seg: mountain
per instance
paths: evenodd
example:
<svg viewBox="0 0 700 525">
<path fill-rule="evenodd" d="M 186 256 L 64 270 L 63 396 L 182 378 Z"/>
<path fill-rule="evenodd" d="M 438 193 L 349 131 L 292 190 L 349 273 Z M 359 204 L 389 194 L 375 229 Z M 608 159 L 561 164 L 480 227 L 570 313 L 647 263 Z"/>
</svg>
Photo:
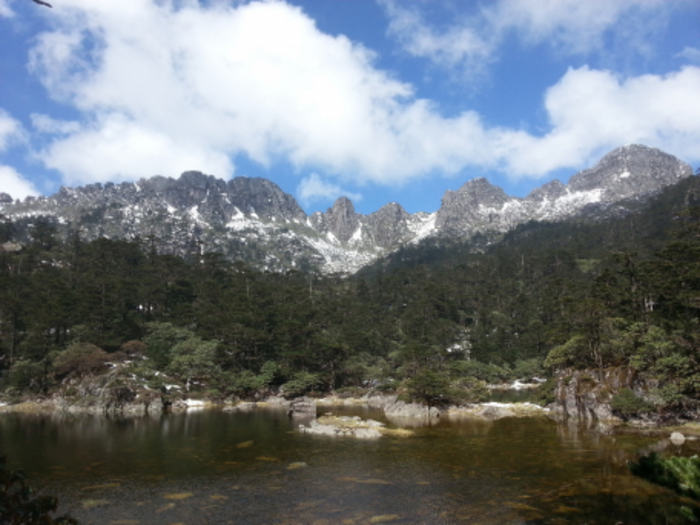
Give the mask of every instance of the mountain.
<svg viewBox="0 0 700 525">
<path fill-rule="evenodd" d="M 7 194 L 0 193 L 0 213 L 15 222 L 21 240 L 26 240 L 32 225 L 41 217 L 51 220 L 64 237 L 76 231 L 85 241 L 100 237 L 150 240 L 159 251 L 187 256 L 210 251 L 220 251 L 230 258 L 244 260 L 259 268 L 274 271 L 290 269 L 319 269 L 324 272 L 352 272 L 403 246 L 430 237 L 468 238 L 477 233 L 501 234 L 529 221 L 559 221 L 579 215 L 595 218 L 626 213 L 631 206 L 692 175 L 692 167 L 678 159 L 657 149 L 639 145 L 628 145 L 610 152 L 594 167 L 575 174 L 566 185 L 556 180 L 536 189 L 524 198 L 512 197 L 483 178 L 471 180 L 455 191 L 446 191 L 438 212 L 409 214 L 398 203 L 390 203 L 370 215 L 358 214 L 349 198 L 340 197 L 328 211 L 306 215 L 294 198 L 267 179 L 239 177 L 226 181 L 194 171 L 185 172 L 177 179 L 156 176 L 136 182 L 94 184 L 76 188 L 63 187 L 55 195 L 15 201 Z"/>
</svg>

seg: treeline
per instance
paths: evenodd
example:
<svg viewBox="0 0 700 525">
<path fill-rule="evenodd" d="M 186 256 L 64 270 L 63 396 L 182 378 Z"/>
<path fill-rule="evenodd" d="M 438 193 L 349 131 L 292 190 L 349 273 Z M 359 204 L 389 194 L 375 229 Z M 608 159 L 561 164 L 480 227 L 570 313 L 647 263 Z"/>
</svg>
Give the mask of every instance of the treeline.
<svg viewBox="0 0 700 525">
<path fill-rule="evenodd" d="M 628 366 L 660 380 L 657 408 L 688 403 L 700 390 L 699 336 L 700 306 L 700 213 L 694 205 L 696 177 L 661 196 L 638 213 L 604 221 L 522 225 L 495 244 L 483 236 L 462 244 L 439 239 L 406 249 L 350 278 L 298 272 L 266 273 L 212 252 L 188 259 L 156 253 L 148 239 L 136 242 L 102 239 L 84 243 L 77 233 L 60 240 L 51 222 L 35 222 L 30 241 L 19 251 L 0 251 L 0 364 L 3 386 L 12 393 L 47 393 L 63 378 L 98 370 L 111 360 L 132 360 L 135 371 L 157 383 L 164 376 L 181 382 L 184 388 L 214 397 L 245 396 L 281 388 L 287 395 L 360 387 L 391 389 L 405 387 L 430 403 L 433 393 L 469 399 L 484 397 L 484 383 L 539 376 L 558 368 Z M 13 239 L 13 223 L 0 221 L 0 243 Z"/>
</svg>

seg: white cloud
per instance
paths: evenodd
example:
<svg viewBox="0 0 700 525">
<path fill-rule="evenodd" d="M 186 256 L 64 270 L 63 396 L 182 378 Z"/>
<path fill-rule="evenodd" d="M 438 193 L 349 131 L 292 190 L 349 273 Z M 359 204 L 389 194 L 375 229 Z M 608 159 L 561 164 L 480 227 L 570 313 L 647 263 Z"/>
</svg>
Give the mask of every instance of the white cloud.
<svg viewBox="0 0 700 525">
<path fill-rule="evenodd" d="M 697 147 L 700 136 L 700 106 L 696 102 L 700 87 L 700 68 L 689 66 L 667 76 L 647 75 L 625 79 L 619 78 L 607 71 L 598 71 L 587 68 L 570 69 L 558 83 L 547 91 L 545 105 L 552 130 L 542 137 L 506 130 L 501 132 L 497 142 L 500 156 L 507 165 L 508 172 L 515 176 L 524 175 L 537 176 L 564 166 L 579 166 L 611 148 L 628 143 L 639 143 L 657 147 L 691 161 L 700 158 Z"/>
<path fill-rule="evenodd" d="M 514 129 L 488 128 L 476 112 L 468 111 L 450 118 L 442 117 L 433 102 L 415 97 L 411 86 L 376 68 L 372 52 L 344 37 L 324 35 L 300 9 L 279 1 L 255 2 L 237 5 L 142 1 L 102 0 L 62 0 L 62 8 L 54 13 L 55 30 L 39 36 L 32 51 L 31 66 L 51 95 L 82 113 L 80 123 L 57 121 L 46 115 L 33 116 L 33 126 L 51 139 L 38 156 L 47 166 L 62 172 L 65 183 L 76 184 L 100 181 L 134 179 L 155 174 L 172 175 L 194 168 L 222 177 L 233 175 L 235 157 L 242 153 L 265 165 L 287 160 L 298 170 L 320 172 L 299 184 L 299 197 L 306 200 L 339 195 L 347 182 L 398 185 L 426 175 L 453 174 L 469 166 L 505 169 L 514 176 L 541 176 L 556 168 L 580 165 L 600 153 L 628 142 L 643 142 L 695 160 L 699 154 L 691 145 L 700 142 L 700 119 L 697 115 L 698 68 L 688 67 L 671 75 L 618 78 L 608 72 L 584 68 L 570 71 L 546 93 L 544 101 L 551 128 L 540 137 Z M 487 54 L 489 45 L 464 33 L 464 53 Z M 559 27 L 552 21 L 529 22 L 531 27 Z M 560 9 L 546 3 L 554 13 L 551 18 L 563 17 Z M 597 24 L 605 28 L 609 17 Z"/>
<path fill-rule="evenodd" d="M 14 16 L 14 13 L 11 8 L 9 0 L 0 0 L 0 17 L 5 17 L 9 18 Z"/>
<path fill-rule="evenodd" d="M 390 19 L 389 33 L 398 39 L 407 52 L 416 56 L 428 58 L 446 67 L 463 66 L 471 75 L 496 59 L 500 44 L 508 34 L 514 33 L 527 44 L 548 43 L 557 53 L 582 55 L 603 50 L 604 36 L 612 31 L 625 41 L 630 51 L 643 54 L 647 49 L 648 36 L 655 31 L 660 21 L 660 15 L 669 6 L 659 0 L 616 0 L 611 2 L 571 0 L 503 0 L 487 3 L 467 15 L 454 17 L 453 22 L 446 27 L 436 27 L 427 22 L 420 9 L 421 3 L 408 4 L 397 0 L 380 0 Z"/>
<path fill-rule="evenodd" d="M 379 0 L 390 18 L 389 33 L 396 37 L 408 52 L 415 56 L 427 58 L 448 67 L 461 64 L 469 67 L 471 73 L 486 66 L 495 50 L 498 38 L 494 31 L 486 31 L 480 15 L 471 19 L 465 18 L 447 28 L 435 28 L 426 23 L 419 11 L 395 0 Z"/>
<path fill-rule="evenodd" d="M 353 201 L 357 202 L 362 199 L 362 195 L 357 193 L 349 192 L 343 189 L 338 185 L 324 181 L 318 174 L 314 173 L 302 180 L 297 189 L 297 196 L 302 204 L 306 206 L 313 202 L 320 201 L 335 200 L 344 195 Z"/>
<path fill-rule="evenodd" d="M 24 134 L 21 124 L 16 120 L 10 116 L 7 112 L 0 108 L 0 152 L 6 150 L 11 143 L 18 140 L 21 140 Z"/>
<path fill-rule="evenodd" d="M 700 64 L 700 48 L 686 46 L 682 52 L 678 53 L 678 57 L 688 60 L 688 61 L 696 64 Z"/>
<path fill-rule="evenodd" d="M 0 192 L 9 194 L 15 198 L 23 198 L 29 195 L 38 195 L 39 193 L 33 185 L 19 174 L 14 168 L 0 164 Z M 23 141 L 25 133 L 20 123 L 9 115 L 7 112 L 0 108 L 0 153 L 4 152 L 8 149 L 15 143 Z"/>
<path fill-rule="evenodd" d="M 9 194 L 11 196 L 16 199 L 24 199 L 25 197 L 30 195 L 35 196 L 39 195 L 39 193 L 32 183 L 23 178 L 18 172 L 11 167 L 3 165 L 0 165 L 0 192 Z"/>
<path fill-rule="evenodd" d="M 157 174 L 175 175 L 190 169 L 216 174 L 228 174 L 233 170 L 226 154 L 210 148 L 201 148 L 195 144 L 180 143 L 161 131 L 147 128 L 118 114 L 103 115 L 94 125 L 85 126 L 65 139 L 58 140 L 41 156 L 48 167 L 60 170 L 64 175 L 64 182 L 71 185 L 91 182 L 132 180 Z"/>
<path fill-rule="evenodd" d="M 64 121 L 56 120 L 44 114 L 31 114 L 30 116 L 33 128 L 42 133 L 55 134 L 70 134 L 80 131 L 81 127 L 80 123 L 75 121 Z"/>
</svg>

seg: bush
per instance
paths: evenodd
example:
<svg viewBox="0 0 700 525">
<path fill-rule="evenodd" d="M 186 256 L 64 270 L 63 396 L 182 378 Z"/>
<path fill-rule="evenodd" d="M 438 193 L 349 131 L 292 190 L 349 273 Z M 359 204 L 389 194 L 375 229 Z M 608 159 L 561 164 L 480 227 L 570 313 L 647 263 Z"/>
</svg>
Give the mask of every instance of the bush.
<svg viewBox="0 0 700 525">
<path fill-rule="evenodd" d="M 124 353 L 128 359 L 140 358 L 146 355 L 147 349 L 146 344 L 141 341 L 137 340 L 131 340 L 124 343 L 120 346 L 120 351 Z"/>
<path fill-rule="evenodd" d="M 540 385 L 537 390 L 538 396 L 535 402 L 540 405 L 544 407 L 556 401 L 556 395 L 555 391 L 557 386 L 557 382 L 555 378 L 548 378 L 545 382 Z M 564 381 L 570 381 L 570 376 L 564 379 Z"/>
<path fill-rule="evenodd" d="M 450 364 L 450 371 L 452 376 L 463 376 L 472 377 L 486 382 L 490 384 L 494 384 L 506 382 L 511 380 L 513 373 L 508 367 L 501 366 L 491 363 L 484 363 L 473 360 L 468 361 L 457 361 Z"/>
<path fill-rule="evenodd" d="M 427 404 L 428 407 L 444 405 L 450 403 L 452 399 L 452 394 L 448 378 L 443 374 L 433 370 L 422 370 L 413 377 L 408 383 L 408 392 L 412 399 Z"/>
<path fill-rule="evenodd" d="M 90 373 L 97 373 L 105 369 L 105 364 L 110 356 L 102 349 L 90 343 L 83 343 L 79 342 L 71 345 L 54 359 L 53 364 L 54 372 L 57 378 L 62 378 L 72 376 L 83 376 Z"/>
<path fill-rule="evenodd" d="M 49 496 L 42 496 L 34 497 L 34 491 L 27 483 L 25 474 L 22 470 L 10 472 L 6 468 L 7 458 L 3 456 L 0 460 L 0 523 L 30 525 L 43 525 L 62 524 L 79 525 L 78 521 L 67 514 L 54 518 L 50 515 L 57 510 L 58 502 L 56 498 Z"/>
<path fill-rule="evenodd" d="M 466 377 L 454 381 L 451 385 L 450 396 L 455 403 L 478 403 L 488 401 L 491 396 L 491 392 L 486 382 L 472 377 Z"/>
<path fill-rule="evenodd" d="M 544 375 L 544 369 L 542 365 L 542 360 L 538 358 L 533 358 L 525 360 L 517 360 L 513 372 L 513 378 L 528 382 L 536 378 L 542 377 Z"/>
<path fill-rule="evenodd" d="M 629 388 L 625 388 L 613 396 L 611 404 L 613 411 L 625 418 L 652 411 L 655 408 L 650 403 L 639 397 Z"/>
<path fill-rule="evenodd" d="M 284 397 L 289 398 L 300 397 L 311 391 L 322 383 L 321 379 L 318 374 L 317 374 L 302 371 L 295 374 L 290 381 L 281 386 L 281 390 Z"/>
<path fill-rule="evenodd" d="M 43 362 L 37 362 L 25 360 L 18 360 L 8 372 L 8 382 L 9 386 L 18 391 L 29 391 L 37 393 L 42 391 L 45 385 L 45 366 Z"/>
</svg>

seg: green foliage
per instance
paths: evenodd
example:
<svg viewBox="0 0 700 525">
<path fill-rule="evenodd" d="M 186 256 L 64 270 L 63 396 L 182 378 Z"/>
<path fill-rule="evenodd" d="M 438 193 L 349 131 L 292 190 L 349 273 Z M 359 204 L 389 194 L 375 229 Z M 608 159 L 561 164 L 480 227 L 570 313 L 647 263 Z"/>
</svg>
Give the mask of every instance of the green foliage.
<svg viewBox="0 0 700 525">
<path fill-rule="evenodd" d="M 557 381 L 554 377 L 550 377 L 543 383 L 538 387 L 537 392 L 538 396 L 535 402 L 542 406 L 546 406 L 552 403 L 556 400 L 555 390 L 557 386 Z"/>
<path fill-rule="evenodd" d="M 181 341 L 171 348 L 170 352 L 171 356 L 167 371 L 185 382 L 187 391 L 190 391 L 193 381 L 200 383 L 209 382 L 216 377 L 221 370 L 217 363 L 217 351 L 219 343 L 215 341 L 204 341 L 197 336 Z"/>
<path fill-rule="evenodd" d="M 36 496 L 34 490 L 28 485 L 25 473 L 21 470 L 11 471 L 7 470 L 7 458 L 3 455 L 0 459 L 0 522 L 9 525 L 51 525 L 55 524 L 78 525 L 78 521 L 66 514 L 56 517 L 51 516 L 57 511 L 58 503 L 56 498 L 49 496 Z"/>
<path fill-rule="evenodd" d="M 443 374 L 433 370 L 425 369 L 416 374 L 408 383 L 408 392 L 412 399 L 426 404 L 430 407 L 448 404 L 452 399 L 453 394 L 449 379 Z"/>
<path fill-rule="evenodd" d="M 517 360 L 513 369 L 512 376 L 517 379 L 524 381 L 530 381 L 534 379 L 543 377 L 545 373 L 543 366 L 543 362 L 541 358 L 536 357 L 534 358 Z"/>
<path fill-rule="evenodd" d="M 73 377 L 74 376 L 81 377 L 88 374 L 98 373 L 104 370 L 106 366 L 105 363 L 109 360 L 109 355 L 100 348 L 90 343 L 77 342 L 71 345 L 55 357 L 53 361 L 53 367 L 55 375 L 59 378 Z"/>
<path fill-rule="evenodd" d="M 261 368 L 260 374 L 256 374 L 249 370 L 244 370 L 237 374 L 232 375 L 228 389 L 240 397 L 250 397 L 256 394 L 266 392 L 277 378 L 279 368 L 276 363 L 267 361 Z M 295 388 L 299 386 L 291 385 Z"/>
<path fill-rule="evenodd" d="M 26 360 L 18 360 L 11 368 L 8 373 L 8 382 L 9 386 L 19 392 L 27 391 L 34 393 L 39 393 L 44 389 L 45 383 L 45 376 L 46 364 L 43 362 L 38 362 Z"/>
<path fill-rule="evenodd" d="M 155 386 L 164 372 L 199 392 L 215 392 L 217 396 L 252 396 L 284 386 L 283 392 L 294 393 L 350 387 L 393 390 L 431 370 L 445 378 L 438 390 L 444 398 L 467 399 L 461 389 L 478 398 L 479 384 L 466 385 L 472 379 L 494 384 L 542 376 L 542 369 L 579 368 L 631 367 L 643 378 L 660 382 L 659 396 L 667 406 L 683 406 L 700 395 L 700 209 L 685 209 L 700 186 L 699 180 L 688 180 L 665 192 L 638 213 L 599 222 L 573 221 L 556 224 L 527 223 L 498 238 L 484 233 L 464 242 L 434 239 L 401 250 L 355 276 L 345 278 L 292 271 L 285 273 L 260 272 L 215 253 L 185 258 L 157 254 L 155 238 L 144 244 L 104 239 L 83 243 L 76 234 L 63 243 L 51 222 L 36 226 L 31 236 L 6 221 L 2 224 L 2 238 L 23 235 L 27 250 L 0 253 L 0 366 L 9 387 L 47 394 L 52 384 L 51 358 L 59 378 L 99 371 L 100 353 L 77 352 L 76 348 L 103 348 L 113 360 L 119 348 L 133 361 L 133 369 Z"/>
<path fill-rule="evenodd" d="M 566 342 L 553 348 L 548 354 L 544 362 L 545 368 L 555 369 L 577 365 L 585 365 L 589 364 L 584 357 L 587 352 L 585 337 L 577 334 L 568 339 Z"/>
<path fill-rule="evenodd" d="M 304 371 L 296 372 L 292 377 L 292 379 L 282 385 L 281 390 L 282 394 L 287 398 L 292 398 L 302 396 L 312 391 L 322 384 L 321 375 Z"/>
<path fill-rule="evenodd" d="M 626 418 L 649 412 L 653 410 L 654 406 L 635 394 L 630 388 L 625 388 L 613 396 L 611 404 L 613 411 Z"/>
<path fill-rule="evenodd" d="M 491 396 L 491 392 L 486 382 L 472 377 L 464 377 L 451 382 L 448 396 L 451 402 L 456 403 L 478 403 L 488 401 Z"/>
<path fill-rule="evenodd" d="M 172 358 L 172 348 L 179 343 L 195 336 L 193 332 L 186 328 L 179 327 L 167 322 L 148 322 L 146 326 L 148 333 L 143 342 L 145 343 L 147 356 L 151 359 L 156 367 L 160 369 L 164 369 L 169 365 Z"/>
<path fill-rule="evenodd" d="M 634 475 L 661 486 L 668 488 L 681 495 L 700 502 L 700 460 L 697 456 L 687 457 L 676 456 L 664 458 L 654 452 L 647 456 L 643 456 L 636 462 L 629 462 L 628 467 Z M 700 519 L 700 510 L 697 506 L 692 509 L 685 507 L 686 515 L 694 521 Z"/>
<path fill-rule="evenodd" d="M 473 360 L 468 361 L 460 360 L 449 363 L 449 368 L 451 376 L 460 377 L 464 376 L 474 378 L 485 382 L 489 384 L 495 384 L 504 383 L 510 381 L 514 375 L 512 370 L 505 366 L 500 366 L 493 363 L 484 363 Z"/>
</svg>

